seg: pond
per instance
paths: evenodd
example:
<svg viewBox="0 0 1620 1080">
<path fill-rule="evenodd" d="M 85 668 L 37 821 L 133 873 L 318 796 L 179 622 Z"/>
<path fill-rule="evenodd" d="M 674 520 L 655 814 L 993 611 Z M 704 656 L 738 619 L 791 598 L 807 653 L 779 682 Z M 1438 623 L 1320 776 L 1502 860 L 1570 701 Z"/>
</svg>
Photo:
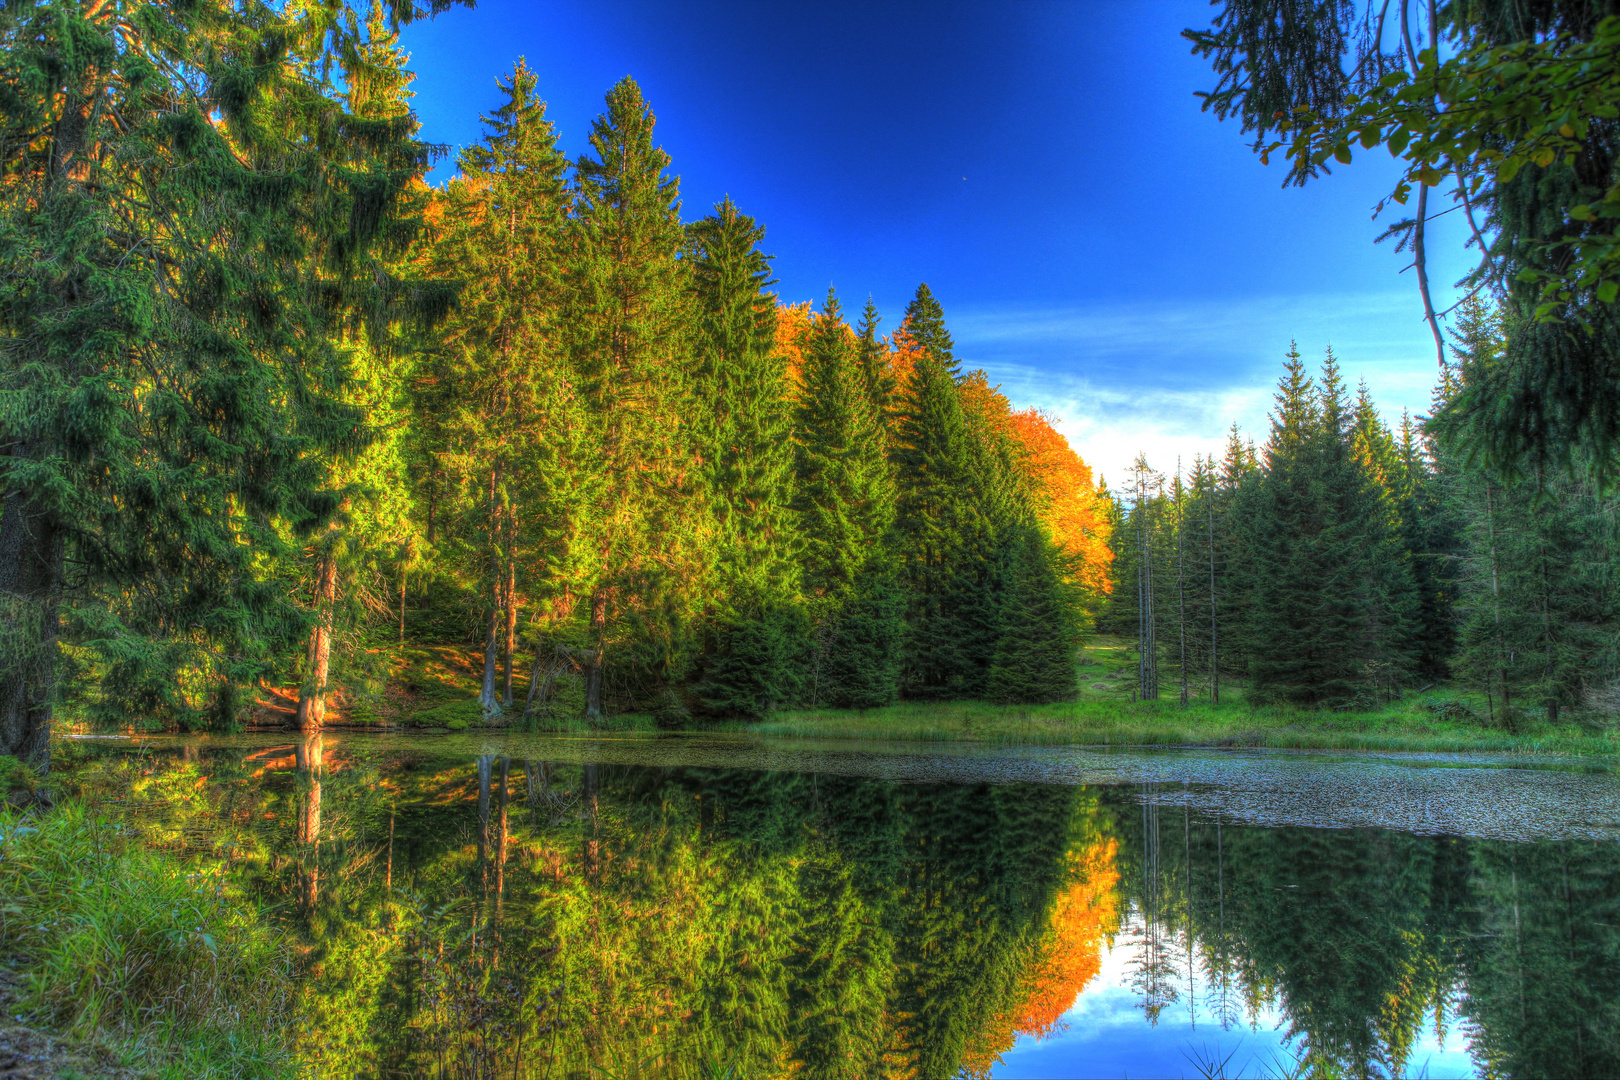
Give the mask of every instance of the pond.
<svg viewBox="0 0 1620 1080">
<path fill-rule="evenodd" d="M 567 1077 L 692 1076 L 1609 1076 L 1620 1074 L 1620 781 L 1608 774 L 1466 757 L 810 743 L 727 737 L 388 737 L 333 735 L 81 742 L 66 769 L 72 784 L 157 844 L 195 854 L 201 874 L 229 867 L 299 945 L 299 1042 L 312 1075 Z"/>
</svg>

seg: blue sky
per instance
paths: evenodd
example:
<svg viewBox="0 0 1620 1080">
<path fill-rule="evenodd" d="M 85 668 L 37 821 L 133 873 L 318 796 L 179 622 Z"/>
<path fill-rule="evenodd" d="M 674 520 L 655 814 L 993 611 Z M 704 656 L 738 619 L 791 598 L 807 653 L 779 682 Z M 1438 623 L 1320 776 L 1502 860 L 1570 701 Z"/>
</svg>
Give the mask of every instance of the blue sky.
<svg viewBox="0 0 1620 1080">
<path fill-rule="evenodd" d="M 1205 62 L 1191 56 L 1179 30 L 1208 24 L 1210 9 L 1202 0 L 849 4 L 486 0 L 407 30 L 424 137 L 456 148 L 479 138 L 478 116 L 498 104 L 493 78 L 526 55 L 568 153 L 578 155 L 607 88 L 626 74 L 635 76 L 658 117 L 659 140 L 672 157 L 689 220 L 726 194 L 764 223 L 783 299 L 816 301 L 835 285 L 849 309 L 873 294 L 891 330 L 919 280 L 939 295 L 965 365 L 985 368 L 1017 404 L 1049 408 L 1074 446 L 1104 474 L 1116 478 L 1139 449 L 1160 469 L 1220 445 L 1231 421 L 1263 440 L 1272 384 L 1291 337 L 1313 358 L 1331 344 L 1352 381 L 1365 376 L 1387 414 L 1426 408 L 1436 364 L 1406 256 L 1376 245 L 1371 211 L 1394 175 L 1382 150 L 1303 189 L 1282 188 L 1283 166 L 1260 166 L 1236 125 L 1201 112 L 1192 92 L 1211 83 Z M 1439 222 L 1431 256 L 1439 302 L 1469 262 L 1452 218 Z"/>
</svg>

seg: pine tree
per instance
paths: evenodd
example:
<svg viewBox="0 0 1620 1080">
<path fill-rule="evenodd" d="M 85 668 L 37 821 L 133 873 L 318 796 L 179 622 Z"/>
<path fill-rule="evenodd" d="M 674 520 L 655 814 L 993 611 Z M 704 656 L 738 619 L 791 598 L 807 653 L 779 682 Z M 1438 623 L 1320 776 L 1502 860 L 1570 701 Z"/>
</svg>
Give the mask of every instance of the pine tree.
<svg viewBox="0 0 1620 1080">
<path fill-rule="evenodd" d="M 856 328 L 860 362 L 867 393 L 886 429 L 895 406 L 897 388 L 894 373 L 889 364 L 888 350 L 883 340 L 877 336 L 877 328 L 881 321 L 875 302 L 869 295 Z"/>
<path fill-rule="evenodd" d="M 885 452 L 883 419 L 871 394 L 858 341 L 844 321 L 836 293 L 830 290 L 808 338 L 796 426 L 798 433 L 796 501 L 804 544 L 804 584 L 818 629 L 817 672 L 812 685 L 812 700 L 869 707 L 893 699 L 896 661 L 901 645 L 901 627 L 896 616 L 897 594 L 890 563 L 896 487 Z"/>
<path fill-rule="evenodd" d="M 963 645 L 977 636 L 960 616 L 977 584 L 969 564 L 968 540 L 977 529 L 972 492 L 980 480 L 972 475 L 968 428 L 954 376 L 957 368 L 941 308 L 926 285 L 921 285 L 907 309 L 904 326 L 920 349 L 915 367 L 901 395 L 894 452 L 897 472 L 897 527 L 908 600 L 905 693 L 921 698 L 964 694 L 973 681 L 973 657 Z"/>
<path fill-rule="evenodd" d="M 685 231 L 679 219 L 678 178 L 667 176 L 669 156 L 654 144 L 655 119 L 635 82 L 626 77 L 607 94 L 607 111 L 593 122 L 589 153 L 576 164 L 577 204 L 566 269 L 563 325 L 576 385 L 595 429 L 590 454 L 598 490 L 593 579 L 588 586 L 587 717 L 603 715 L 603 672 L 609 645 L 610 607 L 646 626 L 650 652 L 622 657 L 627 667 L 664 674 L 674 659 L 670 651 L 691 608 L 686 591 L 707 584 L 700 570 L 703 509 L 687 496 L 702 481 L 697 461 L 689 314 L 690 298 Z"/>
<path fill-rule="evenodd" d="M 517 568 L 554 553 L 532 548 L 534 537 L 526 535 L 534 501 L 532 471 L 549 463 L 546 444 L 561 419 L 545 413 L 561 392 L 556 319 L 560 301 L 557 250 L 569 203 L 565 185 L 566 158 L 557 150 L 555 133 L 535 92 L 537 79 L 521 59 L 510 77 L 497 83 L 507 100 L 484 121 L 488 133 L 482 142 L 462 152 L 459 175 L 443 191 L 444 231 L 429 259 L 437 277 L 467 279 L 458 308 L 446 331 L 443 356 L 434 374 L 446 390 L 434 396 L 440 438 L 439 456 L 460 486 L 460 530 L 474 553 L 469 572 L 483 600 L 484 664 L 480 701 L 488 718 L 511 706 L 520 582 Z M 505 656 L 504 693 L 496 689 L 501 653 Z"/>
<path fill-rule="evenodd" d="M 1007 703 L 1042 703 L 1074 700 L 1078 690 L 1076 603 L 1054 568 L 1054 554 L 1038 528 L 1027 526 L 1006 550 L 1003 564 L 1004 583 L 996 646 L 986 685 L 989 700 Z"/>
<path fill-rule="evenodd" d="M 371 22 L 353 12 L 203 3 L 9 7 L 0 28 L 0 80 L 7 90 L 0 222 L 0 319 L 9 341 L 0 389 L 13 402 L 0 426 L 8 453 L 0 469 L 0 637 L 0 751 L 46 762 L 61 635 L 89 646 L 106 667 L 94 706 L 103 715 L 187 724 L 232 718 L 241 686 L 255 681 L 308 625 L 284 585 L 254 572 L 264 559 L 287 556 L 276 521 L 300 540 L 323 528 L 341 500 L 328 486 L 325 457 L 357 448 L 362 420 L 333 394 L 346 375 L 339 332 L 367 317 L 375 324 L 441 305 L 443 294 L 406 288 L 374 260 L 408 241 L 397 210 L 428 159 L 410 117 L 363 118 L 335 86 L 365 76 L 362 54 Z M 396 25 L 427 13 L 408 2 L 390 8 Z"/>
<path fill-rule="evenodd" d="M 1288 354 L 1266 451 L 1266 471 L 1245 504 L 1249 601 L 1245 634 L 1255 697 L 1280 698 L 1310 705 L 1375 699 L 1396 689 L 1411 664 L 1406 652 L 1414 595 L 1385 493 L 1354 451 L 1351 423 L 1335 361 L 1329 352 L 1319 388 L 1312 384 L 1295 349 Z"/>
<path fill-rule="evenodd" d="M 727 199 L 716 205 L 714 214 L 691 227 L 695 250 L 692 272 L 698 334 L 698 394 L 708 428 L 703 434 L 709 471 L 704 480 L 714 496 L 718 530 L 716 541 L 722 563 L 718 586 L 728 592 L 751 597 L 782 596 L 794 591 L 794 531 L 790 509 L 793 470 L 792 421 L 783 361 L 775 349 L 775 307 L 769 294 L 768 257 L 758 250 L 765 231 Z"/>
<path fill-rule="evenodd" d="M 796 590 L 798 533 L 791 509 L 794 462 L 785 363 L 775 349 L 776 309 L 768 288 L 768 258 L 757 249 L 765 231 L 727 199 L 716 206 L 714 214 L 693 226 L 693 284 L 697 323 L 697 380 L 706 473 L 703 486 L 713 503 L 714 533 L 709 545 L 718 607 L 703 665 L 707 671 L 697 693 L 710 707 L 752 717 L 796 695 L 799 618 L 788 611 Z"/>
<path fill-rule="evenodd" d="M 836 293 L 830 290 L 812 329 L 806 351 L 806 364 L 796 421 L 799 440 L 796 469 L 796 501 L 805 547 L 803 559 L 805 589 L 812 595 L 839 598 L 848 592 L 888 530 L 894 518 L 894 488 L 885 456 L 881 418 L 868 394 L 855 339 L 844 320 Z"/>
</svg>

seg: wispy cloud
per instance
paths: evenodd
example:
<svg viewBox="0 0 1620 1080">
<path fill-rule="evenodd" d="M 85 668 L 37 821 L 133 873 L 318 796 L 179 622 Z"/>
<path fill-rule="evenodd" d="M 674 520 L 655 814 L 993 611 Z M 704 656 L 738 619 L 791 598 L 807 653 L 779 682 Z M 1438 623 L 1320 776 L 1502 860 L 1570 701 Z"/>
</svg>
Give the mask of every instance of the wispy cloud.
<svg viewBox="0 0 1620 1080">
<path fill-rule="evenodd" d="M 1264 440 L 1277 373 L 1290 340 L 1296 340 L 1312 367 L 1331 344 L 1351 387 L 1364 378 L 1387 416 L 1426 409 L 1436 373 L 1432 341 L 1422 320 L 1414 318 L 1414 298 L 1402 293 L 1173 304 L 1148 302 L 1054 308 L 1008 308 L 954 312 L 950 320 L 959 356 L 967 366 L 983 367 L 1016 404 L 1051 411 L 1071 445 L 1100 473 L 1117 481 L 1139 451 L 1158 469 L 1173 470 L 1178 456 L 1188 468 L 1195 453 L 1220 452 L 1232 422 L 1257 441 Z"/>
</svg>

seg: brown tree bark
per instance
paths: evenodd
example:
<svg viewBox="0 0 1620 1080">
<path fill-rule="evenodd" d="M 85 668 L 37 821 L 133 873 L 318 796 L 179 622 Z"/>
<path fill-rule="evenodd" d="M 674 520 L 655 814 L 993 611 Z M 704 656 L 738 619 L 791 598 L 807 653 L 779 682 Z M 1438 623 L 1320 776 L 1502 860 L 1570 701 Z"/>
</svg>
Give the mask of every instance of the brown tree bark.
<svg viewBox="0 0 1620 1080">
<path fill-rule="evenodd" d="M 295 835 L 299 850 L 300 899 L 306 913 L 313 911 L 318 901 L 319 877 L 318 851 L 321 831 L 322 782 L 324 770 L 324 736 L 317 731 L 302 738 L 295 750 L 295 767 L 299 783 L 302 789 Z"/>
<path fill-rule="evenodd" d="M 512 553 L 511 535 L 509 531 L 506 559 L 506 571 L 503 583 L 503 603 L 505 615 L 504 668 L 503 708 L 513 707 L 513 676 L 518 608 L 515 586 L 515 560 Z"/>
<path fill-rule="evenodd" d="M 328 544 L 318 555 L 315 594 L 317 618 L 309 640 L 304 684 L 301 690 L 297 716 L 299 729 L 307 732 L 318 730 L 324 722 L 329 675 L 331 642 L 336 595 L 337 567 L 335 553 Z"/>
</svg>

